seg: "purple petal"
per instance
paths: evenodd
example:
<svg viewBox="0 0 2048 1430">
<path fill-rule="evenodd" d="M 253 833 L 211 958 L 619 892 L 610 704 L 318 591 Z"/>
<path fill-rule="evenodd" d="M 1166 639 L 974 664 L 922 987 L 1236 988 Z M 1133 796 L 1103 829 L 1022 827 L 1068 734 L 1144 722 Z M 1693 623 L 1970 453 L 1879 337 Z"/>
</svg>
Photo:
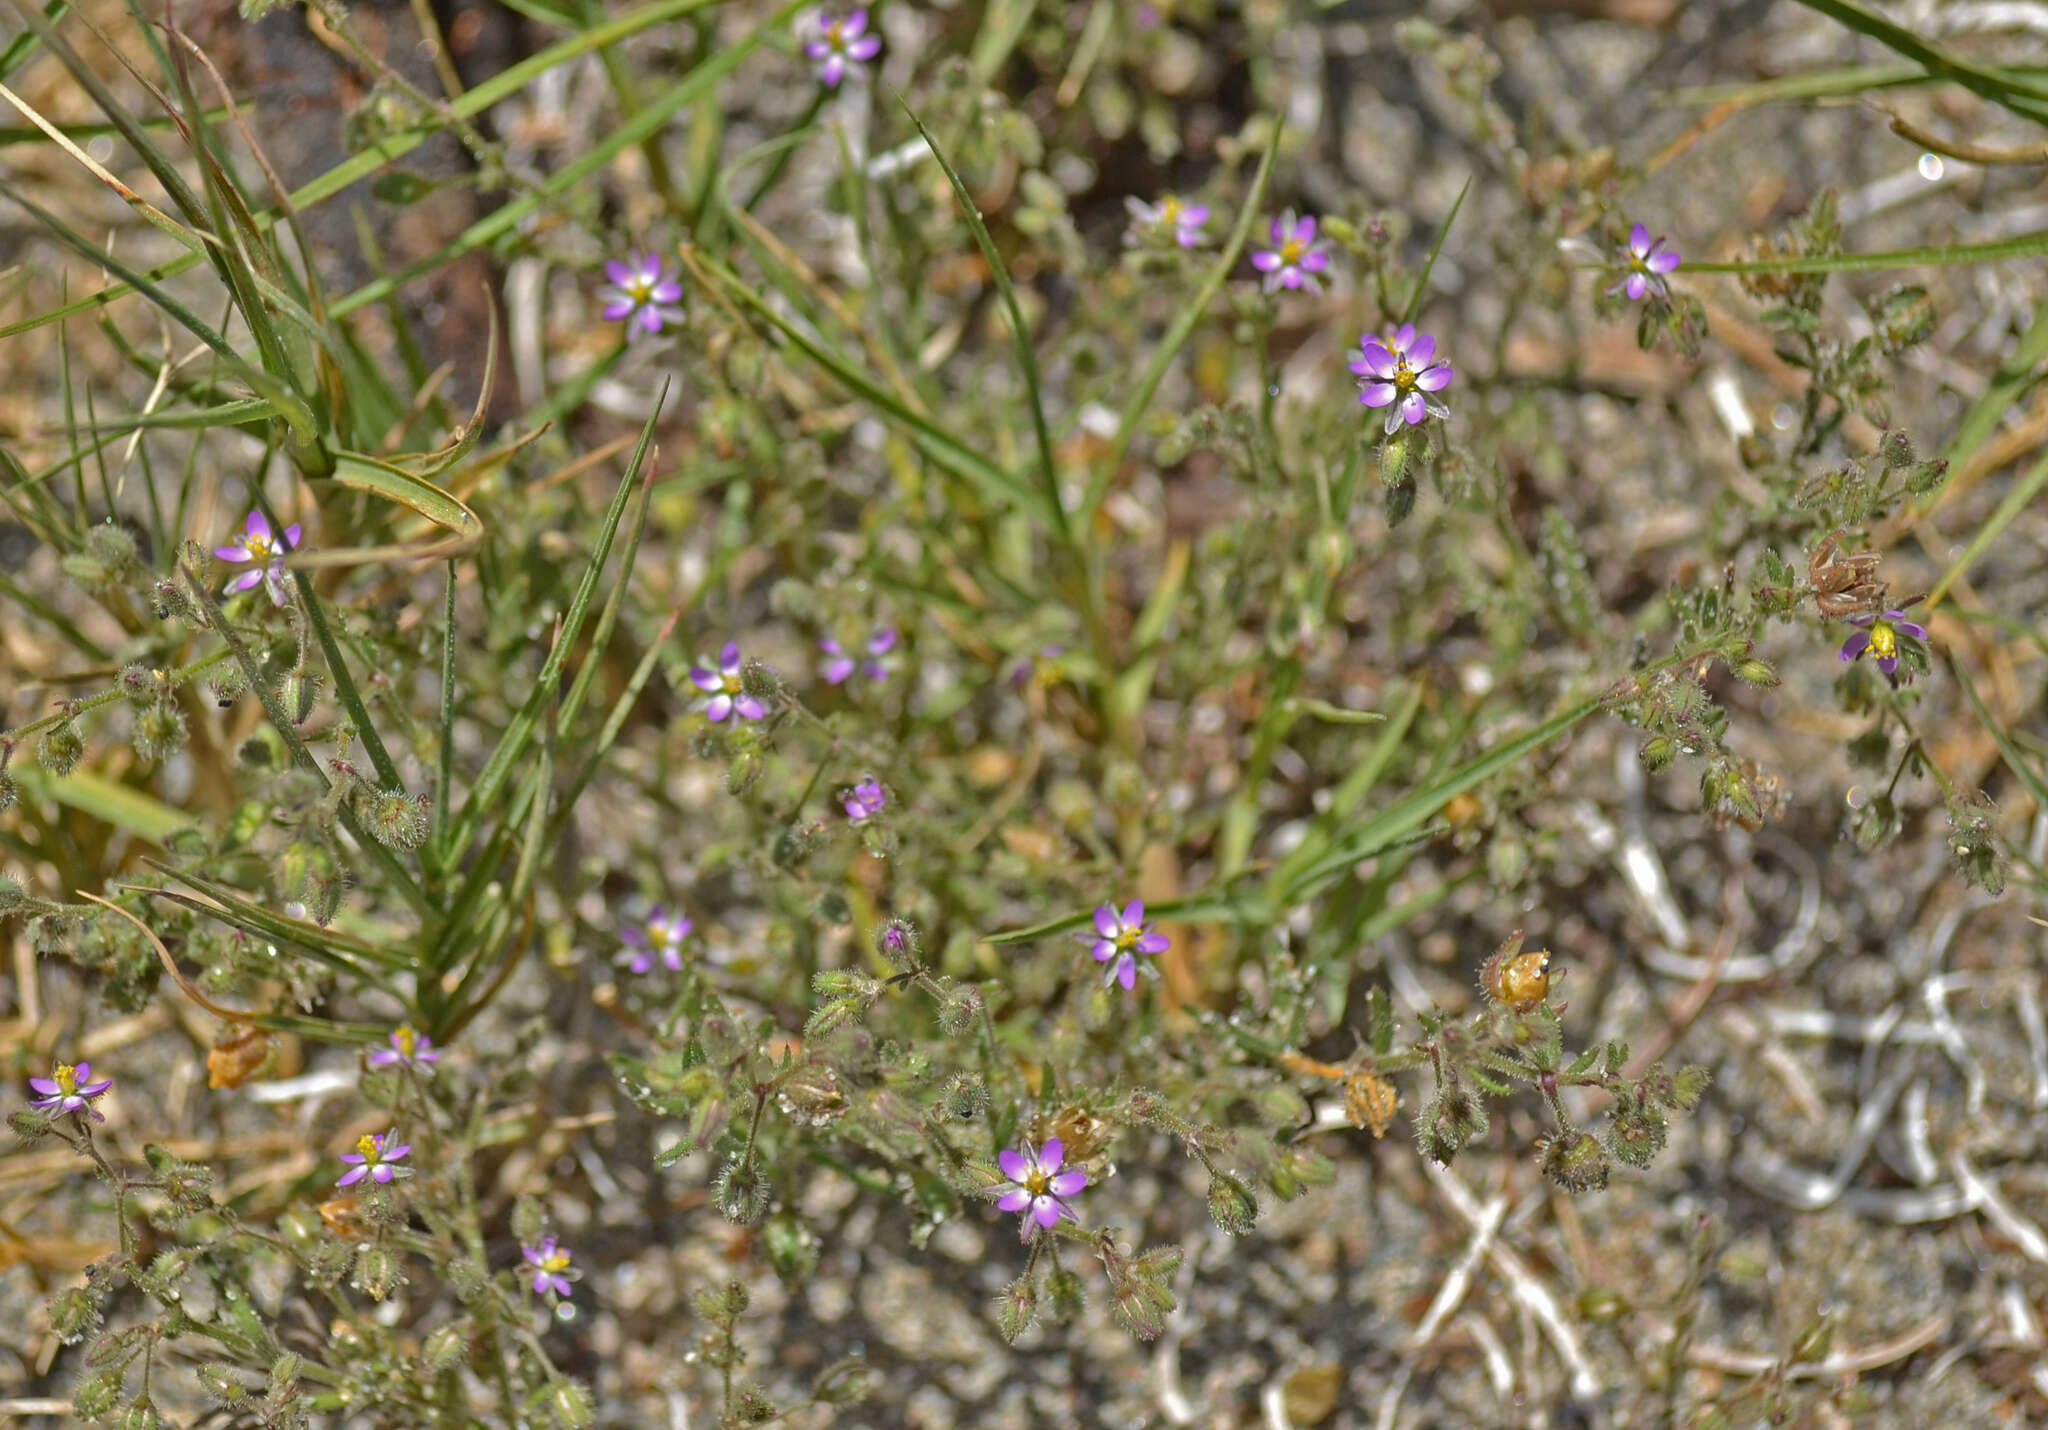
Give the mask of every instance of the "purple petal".
<svg viewBox="0 0 2048 1430">
<path fill-rule="evenodd" d="M 1050 1229 L 1060 1220 L 1061 1208 L 1056 1199 L 1048 1195 L 1042 1195 L 1033 1199 L 1030 1215 L 1040 1227 Z"/>
<path fill-rule="evenodd" d="M 1024 1210 L 1032 1200 L 1032 1194 L 1020 1187 L 1002 1194 L 997 1201 L 997 1207 L 1006 1212 L 1016 1212 Z"/>
<path fill-rule="evenodd" d="M 1183 209 L 1179 222 L 1183 228 L 1198 228 L 1207 223 L 1211 211 L 1208 205 L 1189 205 Z"/>
<path fill-rule="evenodd" d="M 607 302 L 601 311 L 602 317 L 608 321 L 621 321 L 633 314 L 638 306 L 637 302 L 629 297 L 621 295 Z"/>
<path fill-rule="evenodd" d="M 760 720 L 766 717 L 766 708 L 757 698 L 749 694 L 741 694 L 734 703 L 739 713 L 743 718 L 750 720 Z"/>
<path fill-rule="evenodd" d="M 213 553 L 218 559 L 238 564 L 252 560 L 252 554 L 245 548 L 239 545 L 224 545 L 215 548 Z"/>
<path fill-rule="evenodd" d="M 1654 273 L 1661 275 L 1670 273 L 1680 266 L 1680 254 L 1667 248 L 1649 255 L 1645 265 Z"/>
<path fill-rule="evenodd" d="M 1071 1197 L 1086 1188 L 1087 1176 L 1079 1171 L 1067 1171 L 1052 1178 L 1049 1184 L 1050 1191 L 1055 1195 L 1061 1197 Z"/>
<path fill-rule="evenodd" d="M 822 671 L 823 677 L 828 684 L 837 685 L 849 678 L 855 669 L 855 661 L 843 656 L 827 662 Z"/>
<path fill-rule="evenodd" d="M 1114 969 L 1116 980 L 1126 991 L 1134 989 L 1137 975 L 1137 965 L 1134 957 L 1127 953 L 1120 957 Z"/>
<path fill-rule="evenodd" d="M 1849 637 L 1840 649 L 1840 660 L 1844 662 L 1854 661 L 1871 643 L 1871 634 L 1866 630 L 1859 630 Z"/>
<path fill-rule="evenodd" d="M 1139 939 L 1135 946 L 1136 951 L 1143 954 L 1154 955 L 1167 951 L 1171 947 L 1170 939 L 1162 934 L 1155 932 L 1146 934 Z"/>
<path fill-rule="evenodd" d="M 698 688 L 707 692 L 719 691 L 722 687 L 722 683 L 717 675 L 701 666 L 693 666 L 690 671 L 691 678 Z"/>
<path fill-rule="evenodd" d="M 1400 403 L 1399 411 L 1403 419 L 1410 425 L 1420 424 L 1427 415 L 1426 402 L 1419 392 L 1410 392 Z"/>
<path fill-rule="evenodd" d="M 1448 362 L 1438 362 L 1418 373 L 1415 378 L 1415 385 L 1423 391 L 1431 392 L 1440 390 L 1449 384 L 1453 377 L 1453 370 Z"/>
<path fill-rule="evenodd" d="M 1416 331 L 1413 323 L 1403 323 L 1395 332 L 1387 346 L 1399 351 L 1412 351 L 1411 345 L 1416 344 Z M 1426 337 L 1422 341 L 1433 344 L 1433 339 Z M 1418 360 L 1422 359 L 1422 353 L 1417 349 Z"/>
<path fill-rule="evenodd" d="M 248 514 L 245 523 L 246 533 L 252 537 L 260 537 L 267 541 L 272 537 L 272 530 L 266 518 L 260 509 L 252 508 Z"/>
<path fill-rule="evenodd" d="M 838 53 L 833 53 L 824 60 L 820 68 L 819 79 L 826 88 L 836 88 L 844 77 L 846 66 L 844 57 Z"/>
<path fill-rule="evenodd" d="M 722 693 L 713 697 L 707 704 L 706 713 L 709 720 L 715 723 L 725 720 L 732 712 L 734 704 L 733 698 Z"/>
<path fill-rule="evenodd" d="M 1304 215 L 1295 224 L 1292 236 L 1305 245 L 1313 243 L 1317 230 L 1317 219 L 1311 215 Z"/>
<path fill-rule="evenodd" d="M 231 592 L 247 591 L 264 582 L 266 573 L 259 568 L 242 574 L 230 582 L 225 589 Z"/>
<path fill-rule="evenodd" d="M 632 282 L 634 276 L 633 271 L 629 265 L 621 261 L 615 259 L 606 261 L 604 267 L 606 275 L 614 284 L 623 286 Z"/>
<path fill-rule="evenodd" d="M 1021 1183 L 1030 1170 L 1030 1163 L 1022 1153 L 1014 1149 L 1004 1149 L 998 1153 L 998 1164 L 1004 1175 L 1011 1181 Z"/>
<path fill-rule="evenodd" d="M 1906 635 L 1918 640 L 1924 641 L 1928 639 L 1928 633 L 1925 627 L 1917 623 L 1898 619 L 1893 620 L 1894 629 L 1899 633 Z"/>
<path fill-rule="evenodd" d="M 864 7 L 855 7 L 840 25 L 840 33 L 849 39 L 861 35 L 866 28 L 868 21 L 868 10 Z"/>
<path fill-rule="evenodd" d="M 655 285 L 651 291 L 651 298 L 657 304 L 673 304 L 679 302 L 682 296 L 682 287 L 679 281 L 672 279 L 664 279 Z"/>
<path fill-rule="evenodd" d="M 894 648 L 898 640 L 898 633 L 894 627 L 881 627 L 870 638 L 867 647 L 870 654 L 878 656 L 888 653 Z"/>
<path fill-rule="evenodd" d="M 1043 1144 L 1037 1154 L 1037 1165 L 1043 1171 L 1049 1173 L 1057 1171 L 1063 1162 L 1064 1152 L 1063 1141 L 1058 1138 L 1051 1138 Z"/>
<path fill-rule="evenodd" d="M 396 1176 L 398 1170 L 385 1163 L 380 1163 L 369 1171 L 369 1175 L 380 1184 L 388 1185 Z"/>
<path fill-rule="evenodd" d="M 728 641 L 720 651 L 720 667 L 725 674 L 737 674 L 741 664 L 740 650 L 736 642 Z"/>
<path fill-rule="evenodd" d="M 1115 908 L 1111 905 L 1102 905 L 1096 909 L 1094 915 L 1094 923 L 1097 930 L 1104 938 L 1114 938 L 1119 929 Z"/>
<path fill-rule="evenodd" d="M 1300 261 L 1301 269 L 1311 274 L 1320 272 L 1327 267 L 1330 261 L 1330 254 L 1320 251 L 1312 251 L 1303 255 Z"/>
<path fill-rule="evenodd" d="M 1126 906 L 1121 915 L 1121 924 L 1127 928 L 1134 928 L 1144 923 L 1144 905 L 1142 901 L 1134 899 Z"/>
<path fill-rule="evenodd" d="M 809 59 L 820 60 L 831 53 L 831 46 L 822 39 L 815 38 L 806 42 L 804 46 L 804 52 Z"/>
<path fill-rule="evenodd" d="M 1361 391 L 1361 402 L 1368 407 L 1376 408 L 1383 407 L 1394 401 L 1398 391 L 1394 383 L 1381 381 L 1365 385 Z"/>
<path fill-rule="evenodd" d="M 1651 237 L 1645 225 L 1637 221 L 1631 228 L 1629 242 L 1630 250 L 1639 255 L 1647 252 L 1651 244 Z"/>
<path fill-rule="evenodd" d="M 338 1179 L 337 1186 L 346 1187 L 355 1185 L 363 1180 L 368 1175 L 367 1168 L 359 1165 L 351 1169 Z"/>
<path fill-rule="evenodd" d="M 293 523 L 285 528 L 283 545 L 286 550 L 296 549 L 301 538 L 302 529 L 300 523 Z"/>
<path fill-rule="evenodd" d="M 1874 622 L 1876 617 L 1868 612 L 1852 615 L 1847 618 L 1849 624 L 1860 627 L 1870 627 Z"/>
<path fill-rule="evenodd" d="M 879 53 L 881 46 L 880 38 L 869 34 L 854 40 L 848 45 L 846 53 L 851 59 L 864 62 L 872 59 Z"/>
<path fill-rule="evenodd" d="M 52 1079 L 36 1077 L 30 1077 L 29 1082 L 32 1089 L 41 1094 L 48 1096 L 59 1096 L 62 1092 L 61 1085 Z"/>
<path fill-rule="evenodd" d="M 1628 275 L 1625 285 L 1625 291 L 1628 297 L 1632 301 L 1641 299 L 1647 290 L 1647 280 L 1644 274 L 1640 272 L 1632 272 Z"/>
<path fill-rule="evenodd" d="M 1897 669 L 1899 662 L 1899 657 L 1894 655 L 1877 658 L 1876 663 L 1880 670 L 1887 675 L 1893 674 Z"/>
<path fill-rule="evenodd" d="M 1429 366 L 1435 350 L 1435 341 L 1433 335 L 1424 335 L 1410 344 L 1403 344 L 1411 367 L 1424 368 Z"/>
<path fill-rule="evenodd" d="M 1269 250 L 1258 250 L 1253 253 L 1251 260 L 1255 268 L 1262 272 L 1270 273 L 1279 268 L 1281 260 L 1277 252 Z"/>
<path fill-rule="evenodd" d="M 1096 962 L 1105 962 L 1115 956 L 1117 948 L 1114 942 L 1108 939 L 1099 939 L 1091 946 L 1091 953 Z"/>
<path fill-rule="evenodd" d="M 1393 353 L 1376 341 L 1364 346 L 1361 356 L 1367 371 L 1377 377 L 1391 379 L 1396 375 L 1397 363 Z"/>
<path fill-rule="evenodd" d="M 1290 235 L 1292 214 L 1289 210 L 1285 215 L 1272 219 L 1269 226 L 1269 235 L 1272 242 L 1277 245 L 1285 243 Z"/>
</svg>

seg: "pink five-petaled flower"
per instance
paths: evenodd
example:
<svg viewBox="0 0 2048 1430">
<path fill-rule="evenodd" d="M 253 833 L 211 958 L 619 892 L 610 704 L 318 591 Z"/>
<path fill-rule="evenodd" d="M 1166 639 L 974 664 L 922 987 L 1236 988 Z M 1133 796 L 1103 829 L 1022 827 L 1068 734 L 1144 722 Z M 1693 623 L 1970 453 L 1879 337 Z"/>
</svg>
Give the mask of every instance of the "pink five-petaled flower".
<svg viewBox="0 0 2048 1430">
<path fill-rule="evenodd" d="M 104 1117 L 90 1106 L 91 1101 L 104 1094 L 112 1085 L 112 1079 L 90 1082 L 91 1064 L 82 1060 L 76 1065 L 54 1064 L 51 1078 L 31 1077 L 30 1086 L 39 1095 L 29 1103 L 32 1108 L 56 1116 L 83 1112 L 94 1121 L 104 1121 Z"/>
<path fill-rule="evenodd" d="M 870 775 L 842 794 L 842 805 L 849 820 L 856 824 L 861 824 L 878 814 L 886 807 L 887 797 L 883 786 Z"/>
<path fill-rule="evenodd" d="M 683 965 L 682 942 L 693 931 L 693 921 L 682 913 L 671 914 L 658 904 L 641 927 L 629 926 L 620 934 L 623 942 L 635 951 L 628 964 L 631 973 L 640 974 L 650 972 L 657 957 L 670 971 L 680 971 Z"/>
<path fill-rule="evenodd" d="M 366 1134 L 357 1140 L 355 1152 L 342 1155 L 341 1161 L 351 1165 L 337 1181 L 339 1187 L 353 1186 L 367 1179 L 383 1184 L 412 1176 L 411 1168 L 396 1165 L 412 1151 L 410 1144 L 397 1143 L 395 1130 L 381 1135 Z"/>
<path fill-rule="evenodd" d="M 1252 265 L 1264 274 L 1263 287 L 1269 294 L 1283 287 L 1292 290 L 1306 286 L 1313 292 L 1321 286 L 1320 274 L 1329 264 L 1329 254 L 1323 251 L 1317 239 L 1317 220 L 1312 216 L 1296 217 L 1291 208 L 1270 223 L 1270 234 L 1273 248 L 1254 251 Z"/>
<path fill-rule="evenodd" d="M 714 672 L 701 666 L 693 666 L 690 673 L 695 684 L 710 696 L 706 708 L 707 717 L 716 724 L 736 714 L 739 719 L 760 720 L 766 716 L 766 707 L 757 698 L 743 690 L 741 677 L 742 661 L 737 643 L 728 641 L 720 653 L 718 670 Z"/>
<path fill-rule="evenodd" d="M 633 251 L 625 261 L 609 260 L 604 267 L 611 282 L 598 293 L 605 303 L 601 313 L 607 321 L 626 321 L 628 339 L 659 334 L 665 325 L 679 324 L 684 317 L 679 305 L 683 291 L 677 277 L 666 268 L 656 254 Z"/>
<path fill-rule="evenodd" d="M 863 63 L 874 58 L 881 49 L 880 37 L 865 33 L 869 15 L 865 7 L 857 7 L 842 19 L 823 14 L 818 17 L 819 35 L 806 43 L 805 54 L 817 63 L 817 77 L 827 89 L 836 88 L 847 74 L 850 63 Z"/>
<path fill-rule="evenodd" d="M 1095 933 L 1080 933 L 1081 940 L 1091 943 L 1092 958 L 1105 965 L 1103 980 L 1105 988 L 1114 981 L 1127 990 L 1133 989 L 1139 972 L 1138 955 L 1155 956 L 1170 948 L 1170 940 L 1164 935 L 1149 930 L 1145 925 L 1143 901 L 1133 899 L 1120 913 L 1112 903 L 1099 906 L 1094 914 Z M 1144 965 L 1149 977 L 1154 971 L 1151 965 Z"/>
<path fill-rule="evenodd" d="M 1062 1140 L 1053 1137 L 1033 1153 L 1026 1142 L 1024 1151 L 1005 1149 L 998 1154 L 998 1163 L 1009 1184 L 996 1203 L 1002 1211 L 1023 1213 L 1019 1233 L 1027 1242 L 1039 1230 L 1052 1228 L 1062 1216 L 1078 1221 L 1077 1214 L 1068 1200 L 1087 1186 L 1086 1175 L 1078 1171 L 1060 1172 L 1064 1151 Z"/>
<path fill-rule="evenodd" d="M 1849 617 L 1850 624 L 1861 628 L 1851 634 L 1840 649 L 1840 661 L 1850 662 L 1867 653 L 1873 655 L 1880 670 L 1889 676 L 1895 672 L 1899 663 L 1899 637 L 1903 635 L 1923 642 L 1929 637 L 1925 627 L 1905 618 L 1904 610 L 1890 609 L 1877 616 L 1867 613 Z"/>
<path fill-rule="evenodd" d="M 383 1068 L 402 1065 L 425 1074 L 431 1074 L 433 1064 L 438 1062 L 440 1054 L 434 1047 L 430 1037 L 413 1029 L 409 1024 L 402 1024 L 390 1033 L 387 1047 L 373 1050 L 367 1059 L 372 1067 Z"/>
<path fill-rule="evenodd" d="M 1361 381 L 1360 402 L 1371 408 L 1389 407 L 1383 429 L 1390 435 L 1403 423 L 1417 424 L 1429 417 L 1447 418 L 1450 410 L 1431 395 L 1451 382 L 1454 373 L 1448 361 L 1434 361 L 1435 342 L 1430 334 L 1415 335 L 1412 324 L 1403 324 L 1389 342 L 1369 333 L 1361 337 L 1361 354 L 1350 359 L 1349 368 Z"/>
<path fill-rule="evenodd" d="M 1669 294 L 1665 276 L 1678 268 L 1681 260 L 1677 252 L 1666 247 L 1662 235 L 1652 239 L 1645 225 L 1639 222 L 1633 225 L 1626 248 L 1620 256 L 1624 275 L 1607 291 L 1611 294 L 1625 294 L 1629 300 L 1636 301 L 1653 292 L 1660 298 Z"/>
<path fill-rule="evenodd" d="M 1188 250 L 1197 247 L 1206 240 L 1205 226 L 1210 214 L 1209 206 L 1189 203 L 1170 193 L 1154 204 L 1147 204 L 1134 197 L 1126 197 L 1125 205 L 1132 222 L 1123 239 L 1128 247 L 1148 241 L 1168 241 Z"/>
<path fill-rule="evenodd" d="M 297 548 L 303 528 L 297 523 L 290 524 L 279 539 L 261 510 L 253 509 L 247 515 L 243 534 L 214 549 L 216 558 L 235 564 L 251 564 L 251 569 L 238 575 L 224 588 L 226 593 L 243 592 L 262 584 L 276 606 L 282 606 L 286 603 L 284 554 Z"/>
<path fill-rule="evenodd" d="M 865 644 L 866 658 L 858 661 L 847 653 L 836 637 L 828 636 L 819 639 L 819 649 L 828 657 L 820 673 L 828 684 L 837 685 L 846 681 L 857 671 L 867 679 L 878 682 L 886 679 L 890 669 L 883 659 L 898 643 L 898 633 L 893 626 L 880 626 L 873 631 Z"/>
<path fill-rule="evenodd" d="M 533 1246 L 522 1246 L 523 1258 L 532 1269 L 531 1288 L 535 1295 L 547 1295 L 566 1298 L 572 1294 L 572 1283 L 580 1278 L 582 1273 L 571 1266 L 571 1253 L 559 1244 L 554 1236 L 546 1236 Z"/>
</svg>

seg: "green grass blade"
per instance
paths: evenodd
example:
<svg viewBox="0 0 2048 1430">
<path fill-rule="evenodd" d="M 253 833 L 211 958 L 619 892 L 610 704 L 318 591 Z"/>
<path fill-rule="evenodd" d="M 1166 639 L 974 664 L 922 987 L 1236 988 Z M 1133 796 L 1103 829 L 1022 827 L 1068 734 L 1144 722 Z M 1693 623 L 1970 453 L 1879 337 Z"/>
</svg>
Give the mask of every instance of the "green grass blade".
<svg viewBox="0 0 2048 1430">
<path fill-rule="evenodd" d="M 1472 179 L 1468 176 L 1439 230 L 1424 265 L 1417 275 L 1409 296 L 1397 325 L 1414 322 L 1426 295 L 1428 282 L 1457 216 L 1470 189 Z"/>
<path fill-rule="evenodd" d="M 1046 419 L 1033 341 L 1009 274 L 968 189 L 925 124 L 899 94 L 898 100 L 947 178 L 1009 316 L 1020 373 L 1024 380 L 1040 467 L 1040 477 L 1055 533 L 1063 539 L 1071 539 L 1069 520 L 1060 492 L 1056 459 Z M 1024 0 L 1023 11 L 1029 14 L 1029 0 Z"/>
<path fill-rule="evenodd" d="M 1953 584 L 1963 576 L 2013 520 L 2028 507 L 2048 482 L 2048 453 L 2044 453 L 2026 474 L 2009 492 L 1939 579 L 1926 598 L 1930 610 L 1939 604 Z"/>
<path fill-rule="evenodd" d="M 2048 230 L 2035 230 L 2012 237 L 1971 244 L 1959 244 L 1884 251 L 1810 256 L 1773 260 L 1685 262 L 1684 271 L 1691 273 L 1747 274 L 1752 273 L 1786 273 L 1799 274 L 1876 271 L 1919 266 L 1949 266 L 2048 257 Z"/>
<path fill-rule="evenodd" d="M 1867 36 L 1922 67 L 1932 76 L 1953 82 L 1986 99 L 2042 123 L 2048 123 L 2048 83 L 2013 73 L 1980 66 L 1960 55 L 1936 45 L 1883 14 L 1851 0 L 1799 0 L 1803 4 L 1854 31 Z"/>
<path fill-rule="evenodd" d="M 1075 514 L 1076 525 L 1084 531 L 1120 466 L 1166 371 L 1234 269 L 1260 211 L 1283 130 L 1276 119 L 1243 206 L 1217 260 L 1189 302 L 1181 310 L 1159 344 L 1124 409 L 1108 452 L 1096 469 Z"/>
</svg>

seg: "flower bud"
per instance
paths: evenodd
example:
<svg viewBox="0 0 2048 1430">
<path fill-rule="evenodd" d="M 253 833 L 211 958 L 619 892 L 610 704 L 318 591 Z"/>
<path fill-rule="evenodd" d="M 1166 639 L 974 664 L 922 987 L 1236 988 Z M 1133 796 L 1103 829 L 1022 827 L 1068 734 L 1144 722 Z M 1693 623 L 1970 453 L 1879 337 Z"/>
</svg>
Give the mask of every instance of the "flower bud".
<svg viewBox="0 0 2048 1430">
<path fill-rule="evenodd" d="M 85 752 L 84 741 L 75 723 L 67 718 L 44 733 L 38 744 L 38 757 L 43 766 L 53 774 L 60 777 L 68 775 L 77 767 Z"/>
<path fill-rule="evenodd" d="M 1254 1194 L 1245 1184 L 1229 1174 L 1219 1172 L 1212 1175 L 1207 1196 L 1210 1215 L 1220 1228 L 1231 1235 L 1243 1235 L 1251 1230 L 1257 1219 L 1258 1205 Z"/>
<path fill-rule="evenodd" d="M 741 1225 L 750 1225 L 759 1221 L 769 1208 L 770 1192 L 766 1176 L 753 1162 L 736 1153 L 725 1165 L 714 1180 L 711 1189 L 711 1199 L 714 1206 L 725 1219 Z"/>
<path fill-rule="evenodd" d="M 159 702 L 136 717 L 131 739 L 132 746 L 145 761 L 158 761 L 183 748 L 187 740 L 187 724 L 184 714 L 175 705 Z"/>
<path fill-rule="evenodd" d="M 468 1351 L 468 1323 L 456 1321 L 437 1327 L 426 1335 L 421 1346 L 421 1359 L 426 1369 L 438 1374 L 452 1369 L 463 1361 Z"/>
<path fill-rule="evenodd" d="M 363 818 L 372 835 L 388 847 L 409 851 L 416 849 L 430 833 L 432 801 L 428 795 L 409 796 L 403 790 L 377 790 L 364 801 Z"/>
<path fill-rule="evenodd" d="M 806 1222 L 793 1212 L 783 1210 L 770 1217 L 763 1228 L 761 1244 L 770 1265 L 785 1285 L 793 1287 L 805 1279 L 816 1269 L 819 1259 L 819 1241 Z"/>
<path fill-rule="evenodd" d="M 833 1405 L 853 1404 L 866 1398 L 872 1391 L 873 1372 L 865 1362 L 850 1356 L 827 1368 L 814 1383 L 811 1397 L 817 1402 Z"/>
<path fill-rule="evenodd" d="M 197 1371 L 198 1379 L 208 1395 L 225 1406 L 233 1406 L 241 1403 L 249 1395 L 249 1388 L 236 1378 L 236 1368 L 227 1362 L 211 1361 L 202 1364 Z"/>
<path fill-rule="evenodd" d="M 907 972 L 919 965 L 922 952 L 921 938 L 915 925 L 906 919 L 892 918 L 882 925 L 875 934 L 875 948 L 880 957 L 898 971 Z"/>
<path fill-rule="evenodd" d="M 164 1430 L 164 1423 L 150 1402 L 145 1401 L 129 1407 L 117 1422 L 121 1430 Z"/>
<path fill-rule="evenodd" d="M 158 619 L 191 625 L 204 624 L 201 611 L 181 582 L 166 579 L 157 581 L 152 590 L 153 610 Z"/>
<path fill-rule="evenodd" d="M 1027 1275 L 1010 1284 L 997 1300 L 996 1315 L 998 1328 L 1005 1341 L 1014 1344 L 1036 1319 L 1038 1305 L 1037 1290 Z"/>
<path fill-rule="evenodd" d="M 81 1377 L 74 1391 L 73 1408 L 81 1419 L 90 1422 L 99 1421 L 113 1411 L 121 1396 L 124 1377 L 122 1367 L 102 1367 L 91 1371 Z"/>
<path fill-rule="evenodd" d="M 359 1248 L 350 1284 L 376 1301 L 381 1301 L 406 1280 L 398 1259 L 391 1251 L 380 1245 L 371 1244 Z"/>
<path fill-rule="evenodd" d="M 1575 1129 L 1570 1129 L 1559 1136 L 1539 1140 L 1539 1167 L 1543 1175 L 1554 1184 L 1572 1193 L 1605 1190 L 1609 1176 L 1609 1162 L 1596 1138 Z"/>
<path fill-rule="evenodd" d="M 19 799 L 19 787 L 15 780 L 3 770 L 0 770 L 0 813 L 4 813 L 15 805 Z"/>
<path fill-rule="evenodd" d="M 938 1010 L 940 1028 L 950 1036 L 959 1036 L 973 1029 L 979 1022 L 985 1009 L 985 997 L 978 985 L 969 984 L 950 991 Z"/>
<path fill-rule="evenodd" d="M 48 1305 L 48 1316 L 51 1329 L 65 1345 L 74 1344 L 99 1330 L 102 1321 L 99 1299 L 88 1285 L 65 1288 L 52 1297 Z"/>
<path fill-rule="evenodd" d="M 1058 1323 L 1069 1322 L 1080 1315 L 1085 1305 L 1085 1295 L 1079 1276 L 1069 1268 L 1059 1267 L 1048 1274 L 1044 1285 L 1049 1318 Z"/>
<path fill-rule="evenodd" d="M 218 668 L 208 681 L 208 689 L 219 708 L 229 708 L 246 693 L 248 686 L 246 675 L 239 663 Z"/>
<path fill-rule="evenodd" d="M 548 1394 L 547 1409 L 553 1424 L 561 1430 L 585 1430 L 596 1422 L 595 1412 L 587 1390 L 576 1381 L 562 1380 L 555 1383 Z"/>
</svg>

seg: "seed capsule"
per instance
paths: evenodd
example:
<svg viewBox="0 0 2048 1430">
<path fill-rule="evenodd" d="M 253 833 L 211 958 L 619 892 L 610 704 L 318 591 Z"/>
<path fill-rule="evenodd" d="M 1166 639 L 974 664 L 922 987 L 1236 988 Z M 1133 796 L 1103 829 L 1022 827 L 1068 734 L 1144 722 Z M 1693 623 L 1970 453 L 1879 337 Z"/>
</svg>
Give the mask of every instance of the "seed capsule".
<svg viewBox="0 0 2048 1430">
<path fill-rule="evenodd" d="M 1522 934 L 1517 929 L 1486 962 L 1481 973 L 1481 987 L 1491 999 L 1520 1013 L 1528 1013 L 1547 998 L 1551 989 L 1550 953 L 1546 950 L 1521 950 Z"/>
</svg>

